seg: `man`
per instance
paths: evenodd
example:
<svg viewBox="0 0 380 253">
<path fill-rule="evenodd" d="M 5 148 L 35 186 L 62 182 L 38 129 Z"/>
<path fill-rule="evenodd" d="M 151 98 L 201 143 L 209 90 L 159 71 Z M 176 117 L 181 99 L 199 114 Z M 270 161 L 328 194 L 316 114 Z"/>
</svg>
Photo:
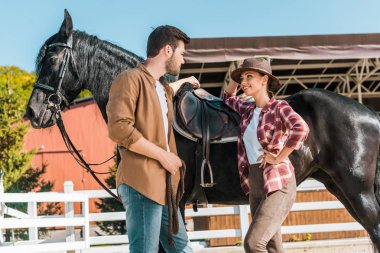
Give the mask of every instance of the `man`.
<svg viewBox="0 0 380 253">
<path fill-rule="evenodd" d="M 127 149 L 120 152 L 121 158 L 116 177 L 117 189 L 126 211 L 126 221 L 131 253 L 140 252 L 158 252 L 159 240 L 167 252 L 192 252 L 181 215 L 178 209 L 180 227 L 178 234 L 174 235 L 174 247 L 168 246 L 168 208 L 166 203 L 165 194 L 166 185 L 165 180 L 166 170 L 173 175 L 173 192 L 177 191 L 180 173 L 181 161 L 177 154 L 172 124 L 173 116 L 173 107 L 172 100 L 174 92 L 183 82 L 191 82 L 196 88 L 200 83 L 193 77 L 183 79 L 169 85 L 165 83 L 161 77 L 165 74 L 178 75 L 184 60 L 185 44 L 189 43 L 190 39 L 187 35 L 177 28 L 172 26 L 160 26 L 149 35 L 147 46 L 147 58 L 146 62 L 133 69 L 128 69 L 117 76 L 111 87 L 107 109 L 109 137 L 119 145 Z"/>
</svg>

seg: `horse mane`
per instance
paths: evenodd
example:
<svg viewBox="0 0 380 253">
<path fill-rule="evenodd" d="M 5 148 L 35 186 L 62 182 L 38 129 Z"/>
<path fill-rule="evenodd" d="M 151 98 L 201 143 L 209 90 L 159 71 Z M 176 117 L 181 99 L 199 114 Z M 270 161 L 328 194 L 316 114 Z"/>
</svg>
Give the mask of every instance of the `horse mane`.
<svg viewBox="0 0 380 253">
<path fill-rule="evenodd" d="M 73 54 L 78 70 L 80 78 L 81 89 L 87 89 L 91 91 L 95 99 L 99 105 L 107 103 L 108 99 L 108 93 L 113 80 L 120 73 L 126 69 L 136 67 L 139 63 L 144 62 L 143 58 L 123 48 L 104 40 L 99 39 L 97 36 L 87 34 L 86 32 L 74 30 L 72 34 L 73 40 Z M 41 48 L 36 59 L 36 73 L 40 71 L 47 48 L 48 45 L 55 41 L 55 40 L 59 34 L 57 33 L 48 39 Z M 102 109 L 102 105 L 98 107 Z"/>
<path fill-rule="evenodd" d="M 47 48 L 48 45 L 52 43 L 56 36 L 56 34 L 54 34 L 54 35 L 47 39 L 40 49 L 35 62 L 35 72 L 39 75 L 43 62 L 43 60 L 45 56 Z"/>
<path fill-rule="evenodd" d="M 140 63 L 144 61 L 144 59 L 129 51 L 107 41 L 101 40 L 95 36 L 86 34 L 85 32 L 73 31 L 74 54 L 77 60 L 79 55 L 80 57 L 76 64 L 87 72 L 80 74 L 82 78 L 87 76 L 85 86 L 84 88 L 90 89 L 96 100 L 101 100 L 108 99 L 108 92 L 114 78 L 120 73 L 126 69 L 135 67 Z M 83 59 L 81 58 L 87 56 Z"/>
</svg>

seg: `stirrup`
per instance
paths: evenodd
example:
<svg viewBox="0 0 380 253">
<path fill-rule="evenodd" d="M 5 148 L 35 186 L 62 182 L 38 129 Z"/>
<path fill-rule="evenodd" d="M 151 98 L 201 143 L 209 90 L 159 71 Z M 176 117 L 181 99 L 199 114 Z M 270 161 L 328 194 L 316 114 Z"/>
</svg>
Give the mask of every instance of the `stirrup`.
<svg viewBox="0 0 380 253">
<path fill-rule="evenodd" d="M 200 185 L 205 188 L 213 187 L 216 183 L 214 183 L 213 179 L 213 175 L 211 165 L 209 161 L 209 160 L 204 159 L 202 162 L 201 169 L 201 183 Z M 204 170 L 206 163 L 209 170 L 210 177 L 210 181 L 209 183 L 205 183 L 204 180 Z"/>
</svg>

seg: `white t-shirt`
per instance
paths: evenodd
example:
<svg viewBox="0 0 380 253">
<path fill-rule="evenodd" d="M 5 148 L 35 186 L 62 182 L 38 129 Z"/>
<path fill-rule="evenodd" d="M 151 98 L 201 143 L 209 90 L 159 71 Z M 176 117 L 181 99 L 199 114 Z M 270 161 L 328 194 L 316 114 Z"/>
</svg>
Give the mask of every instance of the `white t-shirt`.
<svg viewBox="0 0 380 253">
<path fill-rule="evenodd" d="M 261 113 L 262 108 L 256 107 L 254 110 L 253 116 L 246 129 L 244 133 L 243 140 L 246 151 L 247 156 L 248 158 L 249 164 L 253 164 L 262 163 L 257 161 L 258 157 L 262 155 L 264 153 L 258 150 L 263 148 L 262 147 L 259 141 L 258 142 L 257 131 L 258 126 L 260 111 Z"/>
<path fill-rule="evenodd" d="M 168 107 L 167 103 L 165 90 L 162 84 L 158 81 L 156 81 L 156 92 L 157 92 L 161 107 L 164 125 L 167 148 L 167 151 L 170 151 L 168 143 L 168 119 L 167 115 L 168 111 Z"/>
</svg>

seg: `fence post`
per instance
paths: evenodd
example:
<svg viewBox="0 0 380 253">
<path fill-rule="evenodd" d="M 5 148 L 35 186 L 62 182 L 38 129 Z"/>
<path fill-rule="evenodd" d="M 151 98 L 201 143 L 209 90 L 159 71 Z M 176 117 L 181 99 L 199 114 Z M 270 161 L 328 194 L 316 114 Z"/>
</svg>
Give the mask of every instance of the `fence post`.
<svg viewBox="0 0 380 253">
<path fill-rule="evenodd" d="M 83 228 L 83 239 L 85 242 L 86 248 L 90 248 L 90 236 L 89 211 L 89 198 L 88 198 L 83 202 L 82 203 L 82 214 L 85 220 L 85 224 Z"/>
<path fill-rule="evenodd" d="M 246 205 L 239 205 L 239 213 L 240 219 L 241 237 L 242 246 L 244 242 L 244 239 L 249 228 L 249 223 L 248 210 L 248 206 Z"/>
<path fill-rule="evenodd" d="M 74 206 L 73 202 L 65 202 L 65 218 L 73 218 L 74 216 Z M 66 227 L 66 242 L 71 242 L 75 241 L 75 227 Z M 65 181 L 64 184 L 64 193 L 72 193 L 73 191 L 73 182 L 71 181 Z M 67 251 L 70 252 L 72 251 Z"/>
<path fill-rule="evenodd" d="M 35 202 L 28 202 L 27 208 L 27 212 L 31 219 L 32 218 L 36 218 L 37 216 L 37 202 L 33 201 Z M 38 228 L 36 227 L 30 227 L 29 229 L 28 227 L 29 235 L 29 240 L 33 241 L 38 240 Z M 35 194 L 35 192 L 30 192 L 27 194 Z M 30 198 L 31 200 L 35 199 L 32 195 Z"/>
</svg>

